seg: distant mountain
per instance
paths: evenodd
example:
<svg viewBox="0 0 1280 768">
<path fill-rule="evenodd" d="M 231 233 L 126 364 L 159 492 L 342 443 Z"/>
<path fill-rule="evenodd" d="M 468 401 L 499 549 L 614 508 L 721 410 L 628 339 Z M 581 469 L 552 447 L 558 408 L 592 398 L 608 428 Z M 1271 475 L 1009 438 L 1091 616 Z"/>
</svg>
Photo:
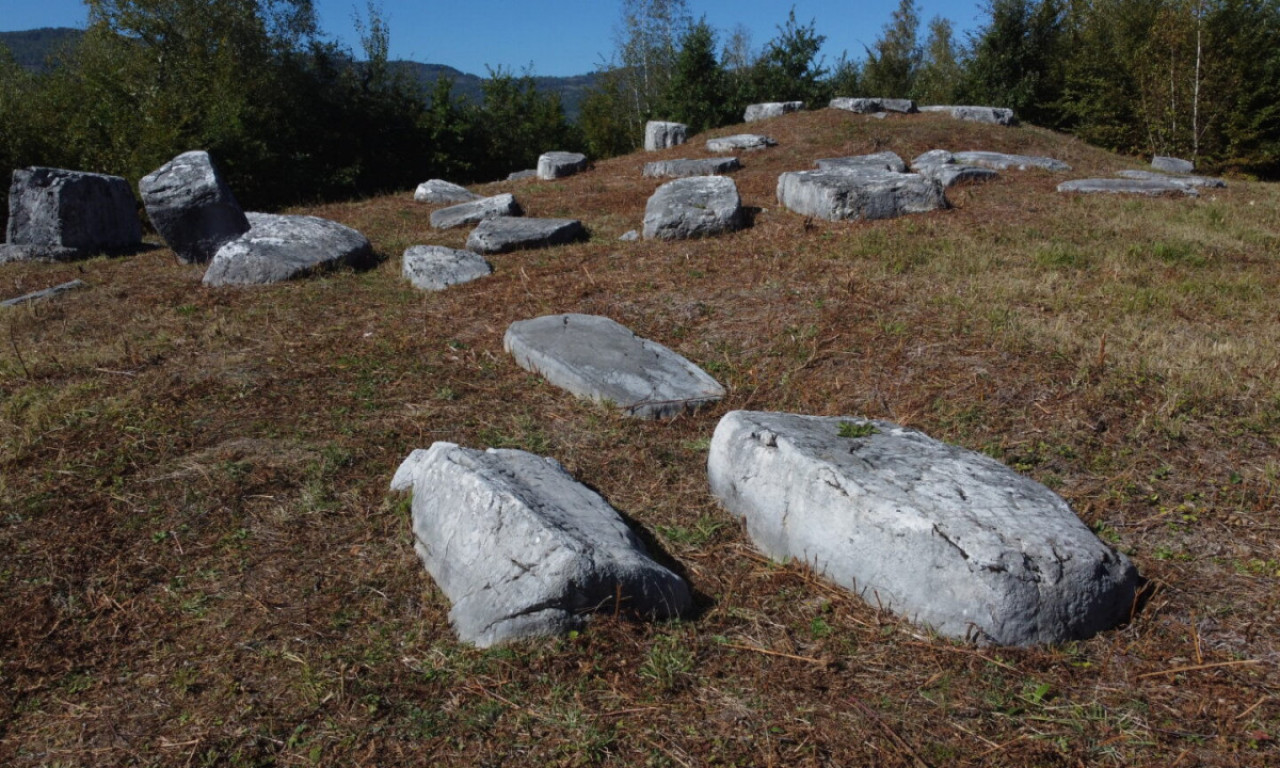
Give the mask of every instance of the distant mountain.
<svg viewBox="0 0 1280 768">
<path fill-rule="evenodd" d="M 83 34 L 83 30 L 68 28 L 43 28 L 41 29 L 0 33 L 0 44 L 9 48 L 19 65 L 35 71 L 44 69 L 50 57 L 67 46 L 76 44 Z M 391 63 L 422 84 L 428 94 L 439 77 L 448 77 L 454 81 L 453 94 L 477 105 L 483 100 L 482 85 L 485 78 L 444 65 L 400 60 Z M 567 117 L 573 122 L 580 113 L 580 104 L 588 88 L 596 83 L 598 73 L 566 77 L 534 76 L 535 85 L 541 92 L 558 92 Z"/>
<path fill-rule="evenodd" d="M 49 58 L 60 51 L 77 43 L 83 35 L 83 30 L 72 28 L 42 28 L 32 30 L 0 32 L 0 44 L 8 48 L 19 65 L 30 70 L 43 70 L 47 65 Z"/>
</svg>

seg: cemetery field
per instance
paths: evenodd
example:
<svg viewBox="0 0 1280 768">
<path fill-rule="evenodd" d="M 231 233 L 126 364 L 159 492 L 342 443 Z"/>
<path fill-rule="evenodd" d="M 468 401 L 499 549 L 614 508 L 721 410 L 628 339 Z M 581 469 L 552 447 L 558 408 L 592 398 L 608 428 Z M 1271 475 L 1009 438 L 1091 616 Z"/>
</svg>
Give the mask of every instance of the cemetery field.
<svg viewBox="0 0 1280 768">
<path fill-rule="evenodd" d="M 578 244 L 490 256 L 492 276 L 431 294 L 401 278 L 401 252 L 417 243 L 463 247 L 468 230 L 433 231 L 412 192 L 296 210 L 351 225 L 368 236 L 382 261 L 367 271 L 342 270 L 273 286 L 209 289 L 167 249 L 72 264 L 0 264 L 0 299 L 80 278 L 89 287 L 0 312 L 0 764 L 16 766 L 587 766 L 1262 766 L 1280 763 L 1280 188 L 1238 179 L 1194 197 L 1065 196 L 1056 184 L 1146 166 L 1036 127 L 1001 128 L 954 121 L 939 113 L 873 119 L 825 109 L 718 130 L 673 149 L 614 158 L 570 179 L 492 183 L 475 191 L 514 193 L 529 216 L 582 219 L 592 237 Z M 989 455 L 1059 492 L 1099 538 L 1128 555 L 1146 582 L 1130 622 L 1085 641 L 1034 649 L 971 646 L 934 635 L 819 579 L 803 565 L 770 563 L 707 489 L 707 447 L 719 417 L 736 408 L 886 419 Z M 448 604 L 414 554 L 408 496 L 388 491 L 391 475 L 411 450 L 438 442 L 523 449 L 555 458 L 636 525 L 656 558 L 689 580 L 697 610 L 685 620 L 646 625 L 605 614 L 572 636 L 480 650 L 458 643 L 447 624 Z M 568 394 L 516 365 L 502 347 L 509 323 L 562 312 L 605 315 L 697 363 L 729 390 L 719 405 L 669 421 L 641 421 Z M 891 150 L 908 160 L 931 148 L 1052 155 L 1073 171 L 1005 170 L 992 182 L 947 190 L 953 209 L 883 221 L 831 223 L 783 211 L 773 197 L 778 175 L 823 158 Z M 645 161 L 705 156 L 705 138 L 743 132 L 770 134 L 779 146 L 738 155 L 744 167 L 732 175 L 754 221 L 745 231 L 704 240 L 620 242 L 662 180 L 641 178 Z"/>
</svg>

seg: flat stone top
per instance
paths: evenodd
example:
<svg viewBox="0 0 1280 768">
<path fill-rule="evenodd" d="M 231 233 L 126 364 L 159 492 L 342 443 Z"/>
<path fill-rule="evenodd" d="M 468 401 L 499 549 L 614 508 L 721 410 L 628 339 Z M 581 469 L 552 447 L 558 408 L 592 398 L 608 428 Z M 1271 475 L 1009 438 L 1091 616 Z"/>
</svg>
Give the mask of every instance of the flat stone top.
<svg viewBox="0 0 1280 768">
<path fill-rule="evenodd" d="M 582 397 L 614 403 L 629 415 L 655 419 L 678 414 L 718 400 L 724 396 L 725 389 L 710 376 L 686 359 L 661 344 L 639 337 L 625 327 L 606 317 L 578 314 L 545 316 L 513 323 L 506 332 L 503 345 L 522 367 L 545 376 L 549 382 Z"/>
<path fill-rule="evenodd" d="M 429 218 L 432 227 L 438 229 L 447 229 L 475 223 L 487 219 L 497 217 L 520 216 L 524 212 L 512 193 L 503 193 L 489 197 L 483 197 L 432 211 Z"/>
<path fill-rule="evenodd" d="M 283 281 L 312 269 L 342 262 L 352 264 L 373 254 L 370 243 L 359 231 L 334 221 L 312 216 L 270 214 L 250 212 L 246 214 L 251 226 L 248 232 L 222 246 L 213 257 L 203 279 L 205 285 L 264 284 Z"/>
<path fill-rule="evenodd" d="M 1225 188 L 1226 184 L 1224 180 L 1217 178 L 1201 176 L 1173 176 L 1159 172 L 1140 170 L 1122 170 L 1117 172 L 1117 176 L 1128 179 L 1162 181 L 1200 188 Z"/>
<path fill-rule="evenodd" d="M 918 111 L 916 104 L 913 100 L 877 97 L 836 97 L 829 102 L 829 107 L 853 112 L 861 114 L 868 114 L 884 112 L 896 112 L 910 114 Z"/>
<path fill-rule="evenodd" d="M 585 237 L 587 232 L 579 220 L 571 219 L 495 217 L 480 222 L 467 239 L 467 248 L 478 253 L 500 253 L 527 248 L 544 247 L 572 242 Z"/>
<path fill-rule="evenodd" d="M 706 145 L 709 151 L 718 152 L 729 152 L 739 150 L 761 149 L 778 145 L 776 140 L 764 135 L 750 134 L 736 134 L 730 136 L 715 138 L 707 140 Z"/>
<path fill-rule="evenodd" d="M 144 202 L 152 202 L 148 198 L 165 195 L 173 189 L 186 188 L 198 194 L 193 200 L 196 204 L 204 197 L 216 197 L 222 182 L 207 151 L 194 150 L 180 154 L 154 171 L 142 177 L 139 182 L 139 188 L 144 198 Z"/>
<path fill-rule="evenodd" d="M 1053 171 L 1068 171 L 1072 169 L 1068 164 L 1050 157 L 1000 153 L 987 151 L 967 151 L 954 153 L 955 162 L 1000 170 L 1006 170 L 1014 168 L 1021 170 L 1036 168 Z"/>
<path fill-rule="evenodd" d="M 836 158 L 819 159 L 815 161 L 816 167 L 822 170 L 838 171 L 845 170 L 882 170 L 903 173 L 907 171 L 906 163 L 897 154 L 889 151 L 871 154 Z"/>
<path fill-rule="evenodd" d="M 680 177 L 714 175 L 731 172 L 742 168 L 739 160 L 735 157 L 721 158 L 678 159 L 646 163 L 643 169 L 643 177 Z"/>
<path fill-rule="evenodd" d="M 492 266 L 482 257 L 474 252 L 433 245 L 418 245 L 405 250 L 402 260 L 402 275 L 416 287 L 425 290 L 442 290 L 450 286 L 465 283 L 492 273 Z"/>
<path fill-rule="evenodd" d="M 1178 158 L 1166 156 L 1153 156 L 1151 165 L 1155 168 L 1166 171 L 1180 173 L 1190 173 L 1194 171 L 1194 164 L 1190 161 Z"/>
<path fill-rule="evenodd" d="M 467 202 L 481 199 L 482 196 L 469 190 L 462 186 L 440 179 L 432 179 L 418 185 L 414 194 L 415 201 L 434 204 Z"/>
<path fill-rule="evenodd" d="M 1121 179 L 1087 179 L 1067 181 L 1058 185 L 1057 190 L 1063 192 L 1115 194 L 1132 194 L 1148 196 L 1156 196 L 1175 193 L 1190 196 L 1199 196 L 1194 187 L 1174 181 L 1132 179 L 1119 178 Z"/>
</svg>

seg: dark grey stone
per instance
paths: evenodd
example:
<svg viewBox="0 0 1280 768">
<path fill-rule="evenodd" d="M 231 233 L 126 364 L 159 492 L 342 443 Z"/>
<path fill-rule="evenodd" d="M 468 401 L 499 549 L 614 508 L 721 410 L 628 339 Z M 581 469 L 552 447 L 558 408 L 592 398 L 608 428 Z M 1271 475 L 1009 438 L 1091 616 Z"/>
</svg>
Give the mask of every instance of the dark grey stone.
<svg viewBox="0 0 1280 768">
<path fill-rule="evenodd" d="M 247 214 L 251 227 L 248 232 L 222 246 L 213 257 L 202 281 L 209 286 L 267 284 L 279 282 L 344 264 L 358 266 L 372 257 L 370 242 L 359 232 L 336 222 L 312 216 L 278 215 L 251 212 Z"/>
<path fill-rule="evenodd" d="M 492 273 L 492 266 L 482 257 L 474 252 L 430 245 L 418 245 L 405 250 L 402 260 L 402 274 L 417 288 L 430 291 L 437 291 L 486 276 Z"/>
<path fill-rule="evenodd" d="M 482 196 L 468 190 L 464 187 L 441 179 L 432 179 L 418 185 L 414 194 L 414 201 L 431 204 L 442 204 L 461 203 L 479 200 Z"/>
<path fill-rule="evenodd" d="M 687 139 L 688 126 L 679 122 L 656 121 L 648 121 L 646 125 L 644 146 L 646 151 L 656 151 L 676 146 L 685 143 Z"/>
<path fill-rule="evenodd" d="M 578 314 L 545 316 L 513 323 L 506 332 L 503 345 L 521 367 L 542 375 L 551 383 L 581 397 L 612 403 L 631 416 L 653 419 L 672 417 L 718 401 L 724 394 L 723 386 L 688 360 L 662 345 L 637 336 L 627 328 L 606 317 Z"/>
<path fill-rule="evenodd" d="M 1101 543 L 1057 494 L 988 457 L 931 439 L 920 432 L 886 422 L 735 410 L 723 417 L 713 436 L 707 465 L 711 489 L 729 512 L 745 519 L 750 537 L 761 552 L 778 561 L 796 560 L 869 601 L 947 636 L 992 644 L 1022 646 L 1084 639 L 1127 620 L 1133 606 L 1139 576 L 1128 559 Z"/>
<path fill-rule="evenodd" d="M 729 136 L 711 139 L 706 142 L 707 150 L 714 152 L 732 152 L 742 150 L 751 151 L 776 146 L 778 142 L 767 136 L 752 134 L 737 134 Z"/>
<path fill-rule="evenodd" d="M 714 175 L 732 172 L 741 168 L 741 164 L 736 157 L 721 158 L 676 159 L 646 163 L 643 169 L 643 177 L 682 177 Z"/>
<path fill-rule="evenodd" d="M 576 174 L 587 169 L 588 165 L 588 159 L 584 154 L 567 152 L 550 152 L 542 154 L 539 158 L 537 169 L 537 177 L 542 180 L 552 180 Z"/>
<path fill-rule="evenodd" d="M 744 113 L 744 122 L 752 122 L 775 117 L 803 110 L 805 106 L 804 101 L 790 101 L 788 102 L 777 102 L 754 104 L 747 106 Z"/>
<path fill-rule="evenodd" d="M 149 218 L 162 238 L 183 263 L 207 264 L 221 246 L 247 232 L 250 227 L 248 219 L 207 153 L 203 151 L 191 151 L 179 155 L 139 181 L 139 190 Z"/>
<path fill-rule="evenodd" d="M 736 185 L 731 178 L 721 176 L 701 176 L 674 180 L 659 187 L 647 201 L 643 225 L 643 236 L 647 239 L 656 238 L 666 240 L 695 238 L 715 235 L 740 229 L 744 224 L 744 214 Z"/>
<path fill-rule="evenodd" d="M 62 261 L 89 257 L 98 254 L 132 251 L 141 247 L 141 224 L 137 212 L 137 203 L 128 184 L 123 178 L 100 174 L 41 167 L 13 170 L 10 191 L 6 250 L 0 257 L 1 261 L 32 260 Z"/>
<path fill-rule="evenodd" d="M 779 177 L 776 194 L 780 204 L 797 213 L 833 221 L 892 218 L 910 213 L 920 213 L 949 207 L 941 187 L 933 180 L 917 174 L 896 173 L 875 169 L 858 170 L 847 169 L 837 171 L 823 170 L 782 173 Z"/>
<path fill-rule="evenodd" d="M 448 229 L 475 223 L 491 218 L 521 216 L 524 212 L 512 194 L 504 193 L 498 195 L 462 203 L 433 211 L 430 215 L 430 223 L 434 229 Z"/>
<path fill-rule="evenodd" d="M 683 579 L 650 559 L 641 540 L 599 494 L 574 480 L 557 461 L 518 450 L 474 450 L 439 441 L 428 450 L 414 450 L 397 471 L 390 488 L 412 491 L 412 524 L 415 549 L 428 572 L 452 605 L 448 617 L 460 640 L 481 647 L 527 638 L 562 634 L 583 627 L 592 612 L 615 613 L 649 619 L 669 619 L 688 612 L 693 600 Z"/>
<path fill-rule="evenodd" d="M 62 293 L 72 290 L 87 287 L 87 283 L 77 279 L 71 281 L 9 299 L 0 302 L 0 306 L 11 307 L 30 302 L 52 298 Z"/>
<path fill-rule="evenodd" d="M 587 237 L 587 233 L 580 221 L 571 219 L 525 218 L 498 217 L 484 220 L 473 230 L 466 243 L 468 249 L 483 254 L 503 253 L 517 250 L 546 247 L 573 242 Z"/>
<path fill-rule="evenodd" d="M 640 237 L 640 233 L 636 230 L 629 230 L 618 238 L 620 241 L 629 242 L 639 241 Z"/>
</svg>

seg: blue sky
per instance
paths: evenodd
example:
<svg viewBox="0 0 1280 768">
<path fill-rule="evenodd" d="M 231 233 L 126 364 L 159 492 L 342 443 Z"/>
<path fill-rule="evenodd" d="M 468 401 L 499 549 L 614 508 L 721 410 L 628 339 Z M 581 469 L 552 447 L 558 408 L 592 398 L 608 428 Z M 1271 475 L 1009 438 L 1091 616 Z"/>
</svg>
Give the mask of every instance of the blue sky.
<svg viewBox="0 0 1280 768">
<path fill-rule="evenodd" d="M 519 70 L 531 64 L 535 74 L 559 76 L 588 73 L 612 56 L 621 3 L 608 0 L 445 0 L 440 2 L 381 0 L 375 3 L 390 24 L 392 57 L 449 65 L 465 72 L 484 75 L 488 66 Z M 712 27 L 725 32 L 740 24 L 750 30 L 754 47 L 759 48 L 772 38 L 794 4 L 799 22 L 814 21 L 818 33 L 828 36 L 822 52 L 830 64 L 845 50 L 856 59 L 876 40 L 897 4 L 897 0 L 844 0 L 840 2 L 810 2 L 786 0 L 688 0 L 693 16 L 705 16 Z M 82 0 L 0 0 L 0 31 L 51 26 L 84 27 L 88 13 Z M 366 0 L 315 0 L 325 34 L 358 49 L 352 17 L 366 8 Z M 921 36 L 929 19 L 936 15 L 950 19 L 958 31 L 974 29 L 982 23 L 983 0 L 916 0 L 922 20 Z"/>
</svg>

